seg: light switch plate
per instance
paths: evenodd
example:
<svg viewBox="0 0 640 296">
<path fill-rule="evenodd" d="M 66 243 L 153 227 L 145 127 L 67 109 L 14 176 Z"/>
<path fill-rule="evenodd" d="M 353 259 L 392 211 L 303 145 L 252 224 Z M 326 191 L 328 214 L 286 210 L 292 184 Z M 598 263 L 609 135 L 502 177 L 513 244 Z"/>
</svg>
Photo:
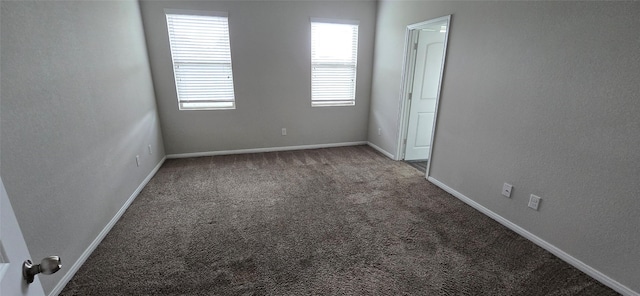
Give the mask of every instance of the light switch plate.
<svg viewBox="0 0 640 296">
<path fill-rule="evenodd" d="M 513 187 L 511 184 L 505 183 L 504 183 L 502 191 L 502 195 L 506 196 L 507 197 L 511 197 L 511 195 Z"/>
</svg>

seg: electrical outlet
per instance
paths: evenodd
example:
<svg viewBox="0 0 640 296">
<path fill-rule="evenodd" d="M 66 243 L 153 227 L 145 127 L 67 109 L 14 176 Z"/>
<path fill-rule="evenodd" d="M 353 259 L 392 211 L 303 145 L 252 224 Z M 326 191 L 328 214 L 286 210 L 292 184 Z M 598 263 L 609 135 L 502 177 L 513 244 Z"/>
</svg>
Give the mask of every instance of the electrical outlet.
<svg viewBox="0 0 640 296">
<path fill-rule="evenodd" d="M 507 197 L 511 197 L 511 195 L 513 187 L 511 184 L 505 183 L 504 183 L 502 191 L 502 195 L 506 196 Z"/>
<path fill-rule="evenodd" d="M 136 164 L 139 168 L 140 163 L 139 162 L 139 155 L 136 155 Z"/>
<path fill-rule="evenodd" d="M 286 136 L 287 135 L 287 131 L 286 128 L 282 128 L 282 136 Z"/>
<path fill-rule="evenodd" d="M 148 145 L 148 151 L 151 156 L 152 154 L 152 146 L 150 145 Z"/>
<path fill-rule="evenodd" d="M 382 129 L 380 128 L 378 128 L 378 136 L 381 136 L 382 134 Z"/>
<path fill-rule="evenodd" d="M 541 198 L 535 195 L 531 194 L 530 199 L 528 204 L 528 208 L 529 207 L 535 210 L 538 210 L 540 202 L 541 202 Z"/>
</svg>

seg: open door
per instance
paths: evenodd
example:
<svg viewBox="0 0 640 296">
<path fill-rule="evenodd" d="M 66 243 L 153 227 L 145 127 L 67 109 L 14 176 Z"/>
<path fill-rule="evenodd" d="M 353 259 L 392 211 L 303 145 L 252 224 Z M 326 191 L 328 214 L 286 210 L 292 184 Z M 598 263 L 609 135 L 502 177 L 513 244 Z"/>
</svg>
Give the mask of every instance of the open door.
<svg viewBox="0 0 640 296">
<path fill-rule="evenodd" d="M 23 277 L 23 262 L 31 258 L 22 233 L 20 229 L 1 177 L 0 178 L 0 295 L 5 296 L 13 295 L 18 296 L 22 295 L 33 296 L 44 296 L 44 291 L 37 276 L 31 284 L 27 284 Z"/>
<path fill-rule="evenodd" d="M 421 29 L 417 31 L 418 40 L 416 44 L 416 58 L 412 91 L 410 95 L 410 106 L 406 148 L 405 149 L 405 160 L 424 160 L 428 159 L 430 147 L 431 134 L 432 130 L 441 69 L 444 45 L 444 34 L 439 27 L 436 30 L 432 29 Z"/>
<path fill-rule="evenodd" d="M 407 40 L 404 67 L 405 72 L 403 78 L 403 93 L 404 97 L 401 124 L 399 151 L 400 158 L 409 161 L 422 160 L 427 161 L 430 156 L 436 114 L 444 65 L 447 38 L 449 29 L 450 15 L 417 24 L 407 26 Z"/>
<path fill-rule="evenodd" d="M 0 193 L 1 197 L 0 204 L 0 295 L 14 295 L 43 296 L 44 292 L 37 276 L 32 283 L 28 285 L 23 278 L 22 267 L 24 261 L 31 258 L 21 231 L 19 227 L 4 186 L 0 177 Z"/>
</svg>

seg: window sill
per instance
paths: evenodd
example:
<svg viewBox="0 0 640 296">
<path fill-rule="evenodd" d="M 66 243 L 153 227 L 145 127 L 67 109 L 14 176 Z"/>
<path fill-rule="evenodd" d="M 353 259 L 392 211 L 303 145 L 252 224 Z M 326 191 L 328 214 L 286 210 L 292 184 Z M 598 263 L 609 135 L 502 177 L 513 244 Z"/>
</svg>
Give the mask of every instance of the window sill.
<svg viewBox="0 0 640 296">
<path fill-rule="evenodd" d="M 355 106 L 355 102 L 335 103 L 337 102 L 326 103 L 322 103 L 312 102 L 312 107 L 344 107 Z"/>
</svg>

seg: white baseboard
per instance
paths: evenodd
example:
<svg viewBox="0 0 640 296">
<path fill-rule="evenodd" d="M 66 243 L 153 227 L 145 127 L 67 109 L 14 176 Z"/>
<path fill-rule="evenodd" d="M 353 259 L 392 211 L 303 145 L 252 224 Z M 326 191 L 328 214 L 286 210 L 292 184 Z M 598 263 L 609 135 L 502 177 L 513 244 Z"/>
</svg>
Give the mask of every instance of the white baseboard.
<svg viewBox="0 0 640 296">
<path fill-rule="evenodd" d="M 629 296 L 640 296 L 640 293 L 634 291 L 597 270 L 577 259 L 560 249 L 528 231 L 483 206 L 432 177 L 428 177 L 428 180 L 434 184 L 472 207 L 529 240 L 553 254 L 588 275 L 621 294 Z"/>
<path fill-rule="evenodd" d="M 49 296 L 57 296 L 63 289 L 76 273 L 109 232 L 124 213 L 142 190 L 156 173 L 165 161 L 167 157 L 164 157 L 148 175 L 131 195 L 125 203 L 115 215 L 87 248 L 73 265 L 69 269 L 69 270 L 53 289 L 49 294 Z"/>
<path fill-rule="evenodd" d="M 263 148 L 241 149 L 233 150 L 215 151 L 201 152 L 189 153 L 171 154 L 167 155 L 167 159 L 185 158 L 198 157 L 210 156 L 225 155 L 240 154 L 255 153 L 272 152 L 283 151 L 300 150 L 311 149 L 328 148 L 348 146 L 364 145 L 368 143 L 365 141 L 358 141 L 356 142 L 347 142 L 337 143 L 323 144 L 305 145 L 293 146 L 273 147 Z"/>
<path fill-rule="evenodd" d="M 395 160 L 395 156 L 391 153 L 390 153 L 376 145 L 370 142 L 367 142 L 367 146 L 368 145 L 379 152 L 391 159 L 394 160 Z"/>
</svg>

